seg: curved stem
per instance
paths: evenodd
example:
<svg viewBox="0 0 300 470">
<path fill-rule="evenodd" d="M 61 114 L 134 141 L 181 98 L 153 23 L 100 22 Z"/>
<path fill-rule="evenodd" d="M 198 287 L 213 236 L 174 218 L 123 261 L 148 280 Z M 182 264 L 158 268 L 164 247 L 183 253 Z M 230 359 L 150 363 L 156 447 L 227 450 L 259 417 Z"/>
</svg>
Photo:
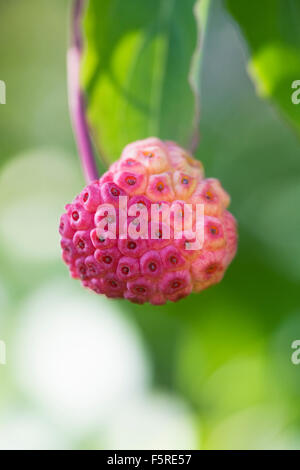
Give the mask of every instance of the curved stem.
<svg viewBox="0 0 300 470">
<path fill-rule="evenodd" d="M 82 44 L 81 23 L 82 13 L 84 5 L 84 0 L 75 0 L 72 21 L 71 45 L 68 51 L 67 64 L 69 105 L 73 129 L 85 178 L 88 183 L 99 178 L 99 175 L 96 163 L 92 144 L 86 119 L 86 114 L 84 94 L 80 86 L 80 64 L 82 52 Z"/>
</svg>

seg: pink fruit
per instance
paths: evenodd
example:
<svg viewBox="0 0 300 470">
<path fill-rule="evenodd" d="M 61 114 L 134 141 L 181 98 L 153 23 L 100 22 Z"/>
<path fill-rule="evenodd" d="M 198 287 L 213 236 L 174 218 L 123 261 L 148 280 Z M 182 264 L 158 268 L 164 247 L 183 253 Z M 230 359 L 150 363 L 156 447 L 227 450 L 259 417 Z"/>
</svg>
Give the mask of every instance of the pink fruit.
<svg viewBox="0 0 300 470">
<path fill-rule="evenodd" d="M 226 210 L 230 202 L 230 198 L 216 178 L 205 179 L 202 164 L 174 142 L 163 142 L 155 137 L 128 144 L 120 157 L 100 179 L 92 182 L 68 205 L 60 220 L 61 247 L 63 260 L 69 267 L 71 276 L 80 280 L 84 286 L 99 294 L 114 298 L 124 298 L 136 303 L 150 302 L 154 305 L 161 305 L 169 300 L 175 302 L 193 292 L 198 292 L 220 281 L 236 253 L 237 245 L 237 230 L 235 218 Z M 197 204 L 203 204 L 203 243 L 190 250 L 195 240 L 195 228 L 200 229 L 193 219 L 193 211 Z M 154 227 L 150 212 L 154 204 L 159 204 L 158 209 L 169 208 L 176 203 L 176 212 L 165 213 Z M 191 221 L 191 227 L 183 232 L 179 239 L 175 233 L 175 226 L 185 219 Z M 127 219 L 119 206 L 119 196 L 127 196 Z M 142 225 L 139 217 L 147 211 L 148 219 L 143 226 L 143 236 L 137 239 L 132 233 L 141 233 Z M 106 213 L 107 205 L 112 208 Z M 170 233 L 169 239 L 164 235 Z"/>
</svg>

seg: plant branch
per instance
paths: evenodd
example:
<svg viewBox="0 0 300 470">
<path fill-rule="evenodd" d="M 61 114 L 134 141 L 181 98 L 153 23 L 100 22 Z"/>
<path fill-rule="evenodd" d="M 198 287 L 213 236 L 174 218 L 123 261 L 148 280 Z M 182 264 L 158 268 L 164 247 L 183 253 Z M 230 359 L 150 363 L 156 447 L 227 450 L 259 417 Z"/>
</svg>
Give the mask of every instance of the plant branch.
<svg viewBox="0 0 300 470">
<path fill-rule="evenodd" d="M 81 22 L 84 5 L 85 0 L 75 0 L 72 14 L 71 33 L 71 44 L 68 51 L 67 62 L 68 88 L 69 106 L 73 129 L 85 178 L 88 183 L 99 178 L 99 175 L 96 163 L 88 126 L 86 118 L 86 112 L 84 94 L 80 84 L 80 65 L 82 53 L 82 43 Z"/>
</svg>

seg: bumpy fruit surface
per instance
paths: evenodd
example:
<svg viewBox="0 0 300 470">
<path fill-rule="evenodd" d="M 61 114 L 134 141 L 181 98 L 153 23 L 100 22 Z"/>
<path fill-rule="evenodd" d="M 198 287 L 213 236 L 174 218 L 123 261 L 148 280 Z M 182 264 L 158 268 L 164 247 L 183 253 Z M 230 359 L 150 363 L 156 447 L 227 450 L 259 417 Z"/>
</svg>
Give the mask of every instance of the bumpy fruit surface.
<svg viewBox="0 0 300 470">
<path fill-rule="evenodd" d="M 196 160 L 186 151 L 173 142 L 164 142 L 156 138 L 150 138 L 127 145 L 118 161 L 112 164 L 108 171 L 98 180 L 91 183 L 68 205 L 60 221 L 61 246 L 63 259 L 68 266 L 72 277 L 80 280 L 84 286 L 98 293 L 114 298 L 124 298 L 137 303 L 149 302 L 159 306 L 169 300 L 174 302 L 194 292 L 198 292 L 220 281 L 236 252 L 237 242 L 236 220 L 226 209 L 231 201 L 217 179 L 205 179 L 202 164 Z M 190 240 L 185 236 L 176 240 L 171 230 L 170 239 L 156 237 L 152 239 L 150 229 L 148 239 L 120 238 L 119 233 L 119 196 L 128 196 L 128 209 L 133 203 L 148 209 L 150 226 L 150 207 L 152 203 L 177 204 L 204 204 L 204 243 L 200 250 L 189 250 Z M 117 230 L 115 239 L 109 236 L 106 230 L 100 233 L 98 228 L 105 218 L 110 222 L 111 215 L 98 209 L 105 204 L 112 204 L 116 208 Z M 134 217 L 128 216 L 127 225 L 134 221 Z M 171 217 L 171 227 L 174 221 Z"/>
</svg>

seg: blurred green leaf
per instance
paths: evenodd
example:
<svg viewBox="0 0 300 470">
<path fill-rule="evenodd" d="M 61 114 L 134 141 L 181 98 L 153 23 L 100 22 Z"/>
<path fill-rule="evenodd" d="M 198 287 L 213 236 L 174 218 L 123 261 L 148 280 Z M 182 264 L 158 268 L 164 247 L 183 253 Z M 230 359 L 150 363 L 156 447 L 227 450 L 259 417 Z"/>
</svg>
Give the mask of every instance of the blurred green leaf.
<svg viewBox="0 0 300 470">
<path fill-rule="evenodd" d="M 202 80 L 201 76 L 203 57 L 203 52 L 207 28 L 208 15 L 210 10 L 211 0 L 197 0 L 194 7 L 194 12 L 197 25 L 198 35 L 197 45 L 193 55 L 189 77 L 190 84 L 194 93 L 195 99 L 194 133 L 191 145 L 191 150 L 195 151 L 199 140 L 200 105 L 201 84 Z"/>
<path fill-rule="evenodd" d="M 118 158 L 123 147 L 131 141 L 148 137 L 154 135 L 164 139 L 173 139 L 186 147 L 192 136 L 195 110 L 193 92 L 188 80 L 192 57 L 197 41 L 197 31 L 193 8 L 196 0 L 153 0 L 149 3 L 138 0 L 90 0 L 85 19 L 86 47 L 82 73 L 84 87 L 88 102 L 88 117 L 101 153 L 105 159 L 111 162 Z"/>
<path fill-rule="evenodd" d="M 242 2 L 238 0 L 227 0 L 228 9 L 238 23 L 248 42 L 251 54 L 249 65 L 249 72 L 256 84 L 257 90 L 260 95 L 272 99 L 277 106 L 294 125 L 300 131 L 300 111 L 298 106 L 292 102 L 292 95 L 295 91 L 292 87 L 293 82 L 300 79 L 300 32 L 298 21 L 300 14 L 300 2 L 296 0 L 253 0 L 249 2 Z"/>
<path fill-rule="evenodd" d="M 178 386 L 205 415 L 210 415 L 218 412 L 221 391 L 208 392 L 206 385 L 208 379 L 220 369 L 235 360 L 237 356 L 252 357 L 260 353 L 262 341 L 262 333 L 260 325 L 255 319 L 251 306 L 238 297 L 238 292 L 231 294 L 227 291 L 222 291 L 222 286 L 216 286 L 214 294 L 212 289 L 198 296 L 198 308 L 186 310 L 190 323 L 185 330 L 178 348 L 178 361 L 177 374 Z M 223 387 L 231 390 L 231 400 L 234 396 L 232 407 L 245 405 L 254 400 L 259 393 L 252 390 L 247 397 L 242 388 L 230 383 L 230 371 L 225 379 L 223 375 Z M 258 369 L 247 362 L 248 376 L 259 375 Z M 224 391 L 222 400 L 224 405 L 226 400 Z M 259 388 L 259 377 L 257 377 L 257 391 Z"/>
<path fill-rule="evenodd" d="M 286 430 L 290 420 L 290 413 L 286 406 L 272 405 L 268 403 L 257 406 L 252 406 L 230 416 L 215 426 L 207 439 L 206 445 L 206 449 L 243 450 L 284 449 L 293 447 L 294 443 L 291 435 L 288 440 L 284 438 L 283 431 Z M 297 436 L 293 436 L 296 441 L 296 449 L 299 446 Z M 251 381 L 248 387 L 251 388 Z"/>
<path fill-rule="evenodd" d="M 300 219 L 299 211 L 291 212 L 290 208 L 300 200 L 300 179 L 296 177 L 281 181 L 279 186 L 278 182 L 270 183 L 257 187 L 249 193 L 248 199 L 245 200 L 240 212 L 240 220 L 247 228 L 248 232 L 252 234 L 263 243 L 264 249 L 264 257 L 265 261 L 269 261 L 273 267 L 277 269 L 290 278 L 298 282 L 300 281 L 300 246 L 299 241 Z"/>
</svg>

